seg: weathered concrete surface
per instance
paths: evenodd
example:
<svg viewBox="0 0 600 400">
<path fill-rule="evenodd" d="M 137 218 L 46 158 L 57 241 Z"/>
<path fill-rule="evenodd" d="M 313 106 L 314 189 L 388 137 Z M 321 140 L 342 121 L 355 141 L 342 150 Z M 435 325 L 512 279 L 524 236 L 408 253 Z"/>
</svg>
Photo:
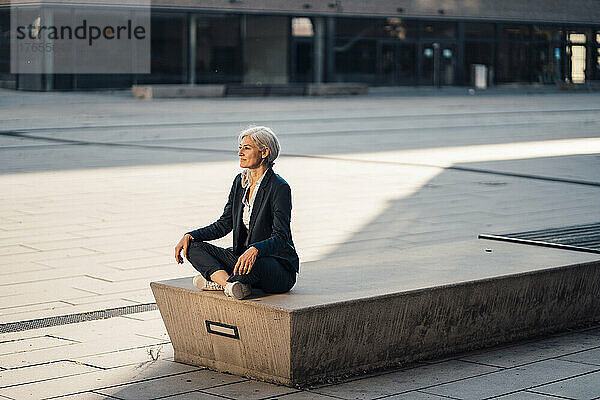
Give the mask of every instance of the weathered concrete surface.
<svg viewBox="0 0 600 400">
<path fill-rule="evenodd" d="M 303 385 L 329 377 L 442 356 L 551 332 L 600 320 L 600 260 L 594 255 L 505 243 L 471 241 L 451 244 L 456 248 L 452 257 L 440 257 L 446 246 L 433 246 L 407 251 L 406 257 L 414 265 L 406 266 L 398 259 L 394 270 L 384 261 L 379 274 L 386 279 L 378 287 L 363 285 L 354 273 L 359 266 L 348 266 L 346 275 L 335 269 L 307 271 L 300 276 L 300 283 L 288 294 L 254 298 L 247 301 L 235 301 L 218 292 L 202 292 L 193 287 L 189 277 L 151 284 L 152 288 L 175 351 L 175 360 L 288 385 Z M 206 320 L 236 328 L 238 339 L 208 332 Z"/>
<path fill-rule="evenodd" d="M 290 374 L 290 311 L 260 304 L 260 302 L 240 302 L 225 296 L 220 292 L 202 292 L 191 285 L 191 278 L 180 279 L 150 284 L 175 349 L 175 360 L 188 364 L 205 366 L 217 370 L 255 377 L 263 380 L 287 384 L 293 383 L 287 378 Z M 240 337 L 235 339 L 235 330 L 225 327 L 219 328 L 219 323 L 235 327 Z M 207 322 L 217 323 L 207 328 Z M 224 332 L 227 336 L 222 336 L 217 332 Z"/>
<path fill-rule="evenodd" d="M 165 84 L 163 85 L 154 85 L 132 86 L 132 91 L 135 97 L 144 99 L 159 98 L 192 98 L 215 97 L 223 97 L 225 93 L 225 85 L 171 85 Z"/>
</svg>

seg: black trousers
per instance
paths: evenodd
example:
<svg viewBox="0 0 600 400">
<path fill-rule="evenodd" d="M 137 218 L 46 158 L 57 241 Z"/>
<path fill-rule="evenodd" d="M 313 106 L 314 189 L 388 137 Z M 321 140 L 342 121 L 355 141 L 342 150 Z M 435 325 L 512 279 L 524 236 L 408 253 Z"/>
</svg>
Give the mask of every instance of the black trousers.
<svg viewBox="0 0 600 400">
<path fill-rule="evenodd" d="M 296 279 L 296 273 L 289 271 L 281 265 L 277 259 L 272 257 L 257 257 L 250 273 L 232 275 L 237 258 L 231 250 L 222 248 L 205 242 L 192 242 L 188 251 L 188 259 L 192 265 L 205 279 L 210 280 L 210 276 L 218 270 L 224 270 L 230 275 L 229 282 L 238 281 L 242 283 L 249 284 L 253 287 L 259 288 L 268 293 L 283 293 L 289 291 L 295 283 Z"/>
</svg>

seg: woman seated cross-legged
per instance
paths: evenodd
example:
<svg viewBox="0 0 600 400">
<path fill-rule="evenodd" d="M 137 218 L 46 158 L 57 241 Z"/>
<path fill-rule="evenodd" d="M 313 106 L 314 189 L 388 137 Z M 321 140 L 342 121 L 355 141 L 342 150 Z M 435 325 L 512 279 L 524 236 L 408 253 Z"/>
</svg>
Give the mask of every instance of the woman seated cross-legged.
<svg viewBox="0 0 600 400">
<path fill-rule="evenodd" d="M 178 263 L 183 263 L 182 253 L 199 273 L 193 280 L 194 285 L 203 290 L 224 290 L 225 295 L 239 299 L 243 299 L 251 293 L 252 287 L 260 288 L 267 293 L 283 293 L 289 291 L 296 282 L 296 275 L 299 270 L 299 259 L 293 244 L 290 226 L 292 204 L 290 187 L 280 176 L 274 173 L 272 168 L 280 150 L 279 141 L 271 129 L 263 126 L 247 128 L 239 136 L 239 147 L 240 167 L 245 168 L 234 180 L 223 213 L 219 219 L 210 225 L 186 233 L 175 247 L 175 258 Z M 233 249 L 226 249 L 206 242 L 223 237 L 233 230 Z"/>
</svg>

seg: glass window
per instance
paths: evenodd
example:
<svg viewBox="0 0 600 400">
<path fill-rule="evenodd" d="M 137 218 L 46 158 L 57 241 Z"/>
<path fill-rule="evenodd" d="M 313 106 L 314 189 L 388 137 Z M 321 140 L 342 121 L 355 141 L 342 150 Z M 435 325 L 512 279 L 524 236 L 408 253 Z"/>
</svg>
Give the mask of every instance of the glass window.
<svg viewBox="0 0 600 400">
<path fill-rule="evenodd" d="M 414 84 L 416 80 L 416 44 L 398 43 L 394 43 L 386 42 L 381 45 L 380 56 L 380 68 L 378 82 L 382 84 L 389 84 L 393 85 L 402 84 Z"/>
<path fill-rule="evenodd" d="M 417 31 L 418 29 L 416 21 L 408 21 L 404 19 L 400 18 L 386 18 L 383 25 L 384 37 L 389 37 L 396 38 L 401 40 L 408 39 L 413 39 L 417 38 Z"/>
<path fill-rule="evenodd" d="M 530 38 L 530 25 L 508 24 L 504 24 L 500 26 L 500 39 L 509 40 L 526 40 Z"/>
<path fill-rule="evenodd" d="M 355 37 L 366 38 L 381 38 L 410 39 L 417 39 L 417 25 L 416 21 L 399 18 L 337 18 L 335 22 L 336 37 L 346 37 L 351 38 Z"/>
<path fill-rule="evenodd" d="M 196 31 L 197 35 L 196 62 L 196 78 L 198 83 L 229 82 L 241 82 L 242 70 L 240 35 L 240 18 L 236 15 L 217 15 L 198 15 Z"/>
<path fill-rule="evenodd" d="M 585 33 L 569 33 L 568 38 L 568 40 L 572 43 L 579 43 L 583 44 L 586 43 L 586 37 Z"/>
<path fill-rule="evenodd" d="M 445 44 L 438 46 L 432 43 L 428 43 L 423 46 L 422 82 L 422 83 L 431 85 L 432 84 L 451 85 L 455 83 L 455 69 L 456 63 L 455 57 L 456 51 L 454 46 Z M 438 61 L 436 64 L 436 57 L 438 57 Z"/>
<path fill-rule="evenodd" d="M 457 24 L 452 22 L 428 22 L 424 23 L 423 30 L 423 38 L 456 38 Z"/>
<path fill-rule="evenodd" d="M 0 9 L 0 73 L 9 73 L 10 71 L 10 16 L 9 9 Z"/>
<path fill-rule="evenodd" d="M 593 32 L 591 29 L 583 27 L 579 27 L 573 28 L 567 30 L 566 34 L 567 40 L 573 43 L 578 43 L 585 44 L 588 40 L 593 41 L 594 39 Z"/>
<path fill-rule="evenodd" d="M 551 43 L 541 43 L 539 44 L 532 44 L 530 48 L 532 57 L 532 78 L 533 82 L 542 83 L 544 84 L 553 83 L 560 79 L 559 75 L 560 67 L 559 68 L 560 51 L 557 56 L 555 48 Z"/>
<path fill-rule="evenodd" d="M 187 25 L 185 16 L 180 14 L 158 13 L 153 12 L 151 18 L 151 75 L 139 75 L 138 82 L 166 83 L 184 83 L 187 79 L 186 73 L 187 68 L 184 55 L 187 54 Z"/>
<path fill-rule="evenodd" d="M 538 40 L 554 41 L 558 41 L 562 39 L 562 35 L 563 31 L 561 27 L 557 26 L 545 25 L 533 25 L 533 39 Z"/>
<path fill-rule="evenodd" d="M 376 41 L 367 39 L 355 41 L 349 44 L 344 40 L 336 40 L 335 66 L 336 72 L 340 81 L 374 82 L 376 77 Z"/>
<path fill-rule="evenodd" d="M 596 57 L 596 63 L 594 69 L 594 75 L 593 79 L 596 80 L 600 80 L 600 47 L 597 48 Z"/>
<path fill-rule="evenodd" d="M 497 66 L 497 82 L 505 83 L 512 82 L 529 82 L 530 78 L 529 58 L 529 45 L 522 43 L 499 43 Z"/>
<path fill-rule="evenodd" d="M 465 26 L 465 35 L 467 39 L 493 39 L 495 36 L 495 25 L 486 23 L 466 23 Z"/>
<path fill-rule="evenodd" d="M 493 68 L 494 46 L 494 42 L 466 42 L 465 45 L 464 67 L 466 82 L 467 85 L 472 85 L 471 78 L 473 65 L 480 64 L 486 65 L 489 69 Z"/>
<path fill-rule="evenodd" d="M 310 18 L 301 17 L 299 18 L 292 18 L 292 35 L 295 37 L 311 37 L 314 35 L 312 22 L 311 22 Z"/>
</svg>

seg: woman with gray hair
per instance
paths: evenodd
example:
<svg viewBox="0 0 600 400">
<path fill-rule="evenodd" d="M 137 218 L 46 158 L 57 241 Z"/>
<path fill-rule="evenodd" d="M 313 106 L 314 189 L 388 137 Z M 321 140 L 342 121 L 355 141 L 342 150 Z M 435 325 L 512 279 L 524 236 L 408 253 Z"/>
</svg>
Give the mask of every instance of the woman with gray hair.
<svg viewBox="0 0 600 400">
<path fill-rule="evenodd" d="M 181 251 L 199 273 L 193 280 L 194 285 L 202 290 L 223 290 L 226 295 L 240 300 L 250 295 L 253 286 L 269 293 L 283 293 L 289 291 L 295 283 L 299 265 L 299 260 L 293 244 L 290 226 L 292 204 L 290 187 L 281 177 L 273 172 L 272 168 L 280 150 L 279 140 L 271 129 L 263 126 L 255 126 L 242 131 L 239 137 L 239 147 L 240 167 L 245 169 L 235 178 L 226 204 L 222 216 L 213 224 L 186 233 L 175 248 L 175 258 L 178 263 L 184 263 Z M 218 247 L 206 242 L 223 237 L 233 230 L 233 247 L 228 249 Z"/>
</svg>

